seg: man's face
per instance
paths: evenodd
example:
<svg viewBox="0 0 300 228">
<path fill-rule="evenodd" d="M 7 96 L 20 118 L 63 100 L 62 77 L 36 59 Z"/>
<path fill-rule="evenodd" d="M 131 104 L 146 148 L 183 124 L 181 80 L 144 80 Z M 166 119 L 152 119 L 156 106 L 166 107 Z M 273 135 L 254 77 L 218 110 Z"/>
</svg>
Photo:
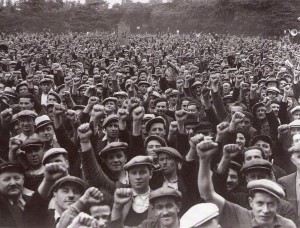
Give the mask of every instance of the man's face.
<svg viewBox="0 0 300 228">
<path fill-rule="evenodd" d="M 119 128 L 118 123 L 117 121 L 113 121 L 109 123 L 105 126 L 106 133 L 107 131 L 107 136 L 111 138 L 115 138 L 118 137 L 119 132 Z"/>
<path fill-rule="evenodd" d="M 19 94 L 24 94 L 28 93 L 28 87 L 25 85 L 21 86 L 19 88 Z"/>
<path fill-rule="evenodd" d="M 49 96 L 48 94 L 47 100 L 47 104 L 54 103 L 58 103 L 58 101 L 56 97 L 50 94 Z"/>
<path fill-rule="evenodd" d="M 121 108 L 123 103 L 126 99 L 126 97 L 124 96 L 117 96 L 118 102 L 118 107 Z"/>
<path fill-rule="evenodd" d="M 149 136 L 152 135 L 156 135 L 161 137 L 164 138 L 165 134 L 165 127 L 163 123 L 156 123 L 152 124 L 150 129 L 149 132 Z"/>
<path fill-rule="evenodd" d="M 188 105 L 189 101 L 183 100 L 185 101 L 182 101 L 181 109 L 185 110 L 186 112 L 188 109 Z"/>
<path fill-rule="evenodd" d="M 33 117 L 27 116 L 23 116 L 19 118 L 19 124 L 22 130 L 22 132 L 24 132 L 33 131 L 34 127 L 34 121 Z"/>
<path fill-rule="evenodd" d="M 111 112 L 115 111 L 116 107 L 116 106 L 115 102 L 111 101 L 107 101 L 104 106 L 106 107 L 104 108 Z"/>
<path fill-rule="evenodd" d="M 239 147 L 241 149 L 245 146 L 246 140 L 245 136 L 241 133 L 237 133 L 236 138 L 236 143 Z"/>
<path fill-rule="evenodd" d="M 51 87 L 51 83 L 49 82 L 45 82 L 40 85 L 41 89 L 44 94 L 48 94 L 49 90 L 50 92 Z"/>
<path fill-rule="evenodd" d="M 300 120 L 300 110 L 296 111 L 295 111 L 292 116 L 293 116 L 293 120 Z"/>
<path fill-rule="evenodd" d="M 257 147 L 261 148 L 263 151 L 266 158 L 266 159 L 270 159 L 268 158 L 272 155 L 272 151 L 269 143 L 265 142 L 261 140 L 260 140 L 256 142 L 255 145 Z"/>
<path fill-rule="evenodd" d="M 74 204 L 80 198 L 82 194 L 80 190 L 77 185 L 70 183 L 66 184 L 65 184 L 61 187 L 55 192 L 54 191 L 53 195 L 55 202 L 56 205 L 61 212 L 63 212 L 68 209 L 70 205 Z"/>
<path fill-rule="evenodd" d="M 244 161 L 245 163 L 254 159 L 263 159 L 262 155 L 260 150 L 256 149 L 251 149 L 247 151 L 244 154 Z"/>
<path fill-rule="evenodd" d="M 0 193 L 5 197 L 10 198 L 14 198 L 19 197 L 22 193 L 24 181 L 24 175 L 14 171 L 6 171 L 8 172 L 1 173 L 0 176 Z"/>
<path fill-rule="evenodd" d="M 177 163 L 175 159 L 170 155 L 166 153 L 159 153 L 158 156 L 158 162 L 163 170 L 164 174 L 169 175 L 170 175 L 176 172 L 177 167 Z"/>
<path fill-rule="evenodd" d="M 44 126 L 39 129 L 37 133 L 40 140 L 45 143 L 52 142 L 52 141 L 54 134 L 54 130 L 52 125 L 51 124 L 47 124 L 49 125 Z"/>
<path fill-rule="evenodd" d="M 123 171 L 123 168 L 127 160 L 125 155 L 123 151 L 117 151 L 113 152 L 109 152 L 105 157 L 105 162 L 109 170 L 113 172 L 119 172 Z"/>
<path fill-rule="evenodd" d="M 250 129 L 252 125 L 250 118 L 249 118 L 245 116 L 243 120 L 239 125 L 238 123 L 238 129 L 241 129 L 250 130 Z"/>
<path fill-rule="evenodd" d="M 295 166 L 296 166 L 299 171 L 300 169 L 300 153 L 293 153 L 291 157 L 291 160 Z"/>
<path fill-rule="evenodd" d="M 129 169 L 128 173 L 129 181 L 132 187 L 137 193 L 142 192 L 140 193 L 144 193 L 148 190 L 149 186 L 149 182 L 152 176 L 152 175 L 148 166 L 146 165 L 137 165 L 139 166 L 135 166 Z"/>
<path fill-rule="evenodd" d="M 256 222 L 261 226 L 268 226 L 274 222 L 274 217 L 276 214 L 278 206 L 278 199 L 271 195 L 267 193 L 261 192 L 256 192 L 253 198 L 249 198 L 249 203 L 252 209 Z"/>
<path fill-rule="evenodd" d="M 142 85 L 138 85 L 140 86 L 138 87 L 140 92 L 142 93 L 140 94 L 144 94 L 143 95 L 147 93 L 147 91 L 148 85 L 146 84 L 141 84 Z"/>
<path fill-rule="evenodd" d="M 232 190 L 239 185 L 239 180 L 237 171 L 229 168 L 228 175 L 227 177 L 226 184 L 228 191 L 231 191 Z"/>
<path fill-rule="evenodd" d="M 42 159 L 44 154 L 43 149 L 41 146 L 32 146 L 27 152 L 26 150 L 25 156 L 29 166 L 35 168 L 39 168 L 42 164 Z"/>
<path fill-rule="evenodd" d="M 272 106 L 271 107 L 275 115 L 278 117 L 279 109 L 280 106 L 278 104 L 274 103 L 270 105 Z M 299 113 L 299 119 L 300 117 L 300 111 Z"/>
<path fill-rule="evenodd" d="M 267 96 L 269 97 L 271 101 L 275 100 L 277 96 L 277 93 L 272 92 L 268 91 L 270 92 L 267 92 Z"/>
<path fill-rule="evenodd" d="M 31 102 L 30 98 L 20 98 L 19 101 L 19 106 L 21 110 L 33 110 L 34 104 L 34 102 Z"/>
<path fill-rule="evenodd" d="M 223 91 L 224 95 L 228 95 L 230 92 L 230 87 L 231 87 L 229 83 L 224 83 L 223 86 Z"/>
<path fill-rule="evenodd" d="M 266 108 L 262 106 L 261 106 L 257 108 L 256 113 L 256 117 L 260 120 L 264 120 L 266 117 Z"/>
<path fill-rule="evenodd" d="M 189 114 L 190 115 L 195 116 L 196 117 L 198 113 L 198 111 L 196 105 L 192 104 L 194 105 L 188 105 L 187 110 L 187 111 Z"/>
<path fill-rule="evenodd" d="M 243 110 L 244 109 L 240 106 L 230 106 L 230 110 L 231 116 L 233 116 L 235 112 L 242 112 Z"/>
<path fill-rule="evenodd" d="M 155 112 L 158 113 L 156 114 L 161 116 L 165 115 L 165 114 L 167 110 L 167 103 L 165 102 L 158 102 L 155 107 Z"/>
<path fill-rule="evenodd" d="M 147 155 L 155 157 L 157 157 L 156 152 L 155 154 L 154 149 L 157 149 L 163 146 L 161 144 L 159 141 L 155 140 L 152 140 L 148 142 L 146 150 Z"/>
<path fill-rule="evenodd" d="M 98 226 L 102 228 L 103 226 L 104 228 L 106 224 L 109 220 L 110 222 L 110 217 L 111 211 L 110 207 L 107 205 L 96 206 L 98 205 L 94 206 L 93 205 L 90 209 L 90 213 L 92 217 L 96 219 L 98 222 Z"/>
<path fill-rule="evenodd" d="M 177 222 L 178 222 L 179 218 L 178 219 L 178 214 L 180 210 L 180 205 L 173 199 L 169 197 L 163 197 L 156 199 L 154 203 L 154 207 L 155 215 L 160 217 L 160 225 L 161 223 L 162 227 L 175 227 Z"/>
<path fill-rule="evenodd" d="M 178 100 L 178 95 L 174 95 L 176 94 L 172 95 L 169 97 L 169 102 L 172 104 L 176 104 Z"/>
</svg>

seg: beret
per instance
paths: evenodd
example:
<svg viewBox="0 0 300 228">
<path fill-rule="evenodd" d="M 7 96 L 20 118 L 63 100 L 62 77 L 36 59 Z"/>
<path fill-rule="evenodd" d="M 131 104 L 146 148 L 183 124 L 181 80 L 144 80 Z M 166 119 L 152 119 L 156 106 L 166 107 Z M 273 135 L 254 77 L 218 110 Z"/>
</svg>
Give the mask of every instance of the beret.
<svg viewBox="0 0 300 228">
<path fill-rule="evenodd" d="M 21 146 L 20 148 L 21 150 L 26 152 L 29 149 L 34 146 L 38 146 L 42 147 L 44 145 L 42 141 L 40 139 L 36 138 L 30 138 L 26 140 L 25 140 Z"/>
<path fill-rule="evenodd" d="M 180 153 L 175 149 L 171 147 L 159 147 L 161 148 L 154 149 L 154 152 L 158 154 L 163 153 L 169 154 L 170 155 L 178 160 L 180 160 L 181 162 L 182 158 L 182 157 Z"/>
<path fill-rule="evenodd" d="M 155 135 L 150 135 L 152 136 L 148 136 L 145 140 L 144 145 L 146 146 L 149 142 L 153 140 L 157 140 L 161 145 L 161 146 L 166 147 L 167 145 L 166 141 L 162 137 Z"/>
<path fill-rule="evenodd" d="M 127 170 L 128 170 L 133 167 L 136 166 L 142 165 L 146 165 L 151 167 L 153 166 L 153 162 L 152 157 L 148 156 L 144 156 L 141 155 L 137 156 L 136 156 L 133 158 L 128 162 L 124 165 L 124 169 Z"/>
<path fill-rule="evenodd" d="M 54 155 L 65 154 L 67 154 L 67 151 L 63 148 L 52 148 L 47 151 L 45 153 L 43 157 L 42 163 L 44 166 L 47 162 L 47 158 L 48 159 Z"/>
<path fill-rule="evenodd" d="M 147 122 L 145 127 L 147 132 L 149 132 L 151 127 L 154 123 L 160 123 L 164 124 L 165 127 L 166 125 L 166 124 L 165 120 L 161 117 L 156 117 L 152 119 Z"/>
<path fill-rule="evenodd" d="M 128 144 L 124 142 L 113 142 L 108 144 L 99 152 L 99 156 L 103 156 L 107 153 L 112 151 L 116 151 L 120 150 L 123 151 L 127 150 L 128 146 Z"/>
<path fill-rule="evenodd" d="M 293 128 L 294 127 L 300 127 L 300 120 L 296 120 L 292 121 L 290 124 L 289 122 L 289 127 Z"/>
<path fill-rule="evenodd" d="M 180 222 L 180 228 L 189 228 L 198 227 L 210 220 L 218 216 L 219 214 L 219 209 L 215 204 L 211 203 L 199 203 L 201 204 L 197 204 L 192 207 L 181 217 Z"/>
<path fill-rule="evenodd" d="M 175 189 L 168 187 L 161 187 L 151 192 L 149 197 L 149 201 L 152 205 L 156 199 L 163 197 L 170 197 L 174 198 L 178 200 L 180 200 L 182 199 L 182 195 L 181 192 Z"/>
<path fill-rule="evenodd" d="M 36 126 L 35 131 L 36 131 L 42 127 L 53 123 L 50 119 L 48 115 L 41 115 L 43 116 L 38 116 L 35 120 L 35 124 Z"/>
<path fill-rule="evenodd" d="M 258 135 L 254 137 L 251 142 L 251 146 L 254 146 L 256 142 L 261 141 L 263 141 L 267 143 L 271 146 L 273 145 L 273 142 L 270 136 L 266 135 Z"/>
<path fill-rule="evenodd" d="M 292 114 L 297 111 L 300 111 L 300 106 L 296 106 L 290 111 L 291 113 Z"/>
<path fill-rule="evenodd" d="M 38 115 L 36 112 L 29 110 L 24 110 L 18 113 L 18 118 L 22 117 L 23 116 L 29 116 L 35 119 Z"/>
<path fill-rule="evenodd" d="M 255 180 L 251 181 L 247 184 L 247 188 L 251 191 L 252 190 L 260 190 L 268 193 L 279 199 L 284 197 L 285 195 L 283 188 L 278 184 L 270 180 L 266 179 L 262 179 L 258 180 Z"/>
<path fill-rule="evenodd" d="M 118 101 L 118 99 L 114 97 L 109 97 L 105 99 L 102 101 L 102 103 L 104 106 L 106 102 L 111 101 L 115 102 L 116 104 Z"/>
<path fill-rule="evenodd" d="M 15 171 L 21 174 L 24 174 L 25 173 L 25 169 L 19 164 L 10 162 L 4 162 L 0 164 L 0 174 L 5 172 L 8 171 Z"/>
<path fill-rule="evenodd" d="M 247 161 L 244 165 L 241 170 L 242 173 L 244 173 L 248 172 L 252 170 L 259 170 L 272 171 L 272 164 L 268 161 L 264 159 L 252 159 L 254 160 Z"/>
<path fill-rule="evenodd" d="M 103 122 L 103 125 L 102 126 L 104 127 L 109 123 L 112 121 L 118 121 L 118 116 L 115 114 L 111 115 L 110 115 L 105 118 Z"/>
<path fill-rule="evenodd" d="M 85 182 L 81 179 L 77 177 L 73 176 L 66 176 L 57 180 L 54 184 L 52 188 L 52 192 L 54 192 L 58 190 L 60 188 L 65 184 L 69 183 L 76 184 L 80 189 L 82 193 L 85 191 L 87 186 L 86 186 Z"/>
</svg>

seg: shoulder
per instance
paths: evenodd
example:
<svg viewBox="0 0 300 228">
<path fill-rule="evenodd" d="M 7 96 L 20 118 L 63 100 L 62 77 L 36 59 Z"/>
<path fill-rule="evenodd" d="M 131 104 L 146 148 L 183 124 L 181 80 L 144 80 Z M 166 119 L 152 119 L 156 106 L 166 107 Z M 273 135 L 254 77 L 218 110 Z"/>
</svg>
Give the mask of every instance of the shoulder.
<svg viewBox="0 0 300 228">
<path fill-rule="evenodd" d="M 292 180 L 296 178 L 296 173 L 291 173 L 293 174 L 290 174 L 286 176 L 284 176 L 278 179 L 278 183 L 280 184 L 284 184 L 287 180 L 288 181 Z"/>
<path fill-rule="evenodd" d="M 277 215 L 278 223 L 282 226 L 280 227 L 291 228 L 296 228 L 296 227 L 295 223 L 291 220 L 283 217 L 279 215 Z"/>
</svg>

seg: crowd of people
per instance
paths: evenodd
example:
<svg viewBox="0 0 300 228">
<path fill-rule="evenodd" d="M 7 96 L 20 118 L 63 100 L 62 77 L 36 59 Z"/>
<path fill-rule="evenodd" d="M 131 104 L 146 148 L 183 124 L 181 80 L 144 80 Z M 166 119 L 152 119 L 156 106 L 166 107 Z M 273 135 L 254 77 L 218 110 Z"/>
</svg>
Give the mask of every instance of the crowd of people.
<svg viewBox="0 0 300 228">
<path fill-rule="evenodd" d="M 94 227 L 201 228 L 300 227 L 300 46 L 281 39 L 210 34 L 132 34 L 127 45 L 121 45 L 113 34 L 93 33 L 71 33 L 59 35 L 45 32 L 33 34 L 20 33 L 12 34 L 1 34 L 0 59 L 0 227 L 57 227 L 61 228 Z"/>
</svg>

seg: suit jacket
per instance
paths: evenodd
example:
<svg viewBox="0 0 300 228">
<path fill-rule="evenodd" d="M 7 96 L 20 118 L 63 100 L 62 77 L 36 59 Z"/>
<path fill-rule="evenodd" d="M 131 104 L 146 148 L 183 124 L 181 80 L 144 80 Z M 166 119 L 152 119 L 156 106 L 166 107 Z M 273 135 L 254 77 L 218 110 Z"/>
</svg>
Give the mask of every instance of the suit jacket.
<svg viewBox="0 0 300 228">
<path fill-rule="evenodd" d="M 10 210 L 10 203 L 7 198 L 3 197 L 5 196 L 0 195 L 0 227 L 21 227 L 20 224 L 23 224 L 23 221 L 15 221 L 13 214 L 13 211 Z M 25 202 L 29 201 L 29 199 L 30 197 L 23 195 L 23 198 Z"/>
<path fill-rule="evenodd" d="M 296 180 L 297 174 L 296 172 L 289 175 L 282 177 L 279 180 L 278 178 L 278 183 L 284 187 L 285 188 L 286 196 L 287 201 L 288 201 L 292 204 L 295 209 L 298 215 L 298 205 L 297 201 L 296 184 Z"/>
</svg>

